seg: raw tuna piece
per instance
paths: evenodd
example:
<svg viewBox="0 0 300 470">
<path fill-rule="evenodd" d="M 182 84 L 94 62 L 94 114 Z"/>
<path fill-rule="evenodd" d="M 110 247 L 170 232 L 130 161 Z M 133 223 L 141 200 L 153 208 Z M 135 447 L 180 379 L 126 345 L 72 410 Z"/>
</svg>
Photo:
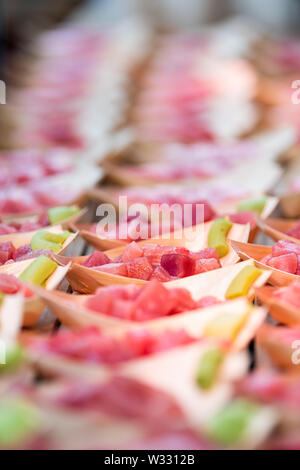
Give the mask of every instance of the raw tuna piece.
<svg viewBox="0 0 300 470">
<path fill-rule="evenodd" d="M 195 261 L 189 256 L 181 254 L 175 254 L 164 254 L 161 259 L 161 266 L 172 276 L 180 278 L 195 274 L 194 273 L 195 267 Z"/>
<path fill-rule="evenodd" d="M 3 223 L 0 223 L 0 235 L 4 235 L 14 233 L 18 232 L 17 231 L 17 229 L 11 225 Z"/>
<path fill-rule="evenodd" d="M 8 256 L 8 252 L 4 251 L 0 251 L 0 265 L 2 265 L 6 263 L 9 259 Z"/>
<path fill-rule="evenodd" d="M 140 293 L 146 286 L 145 287 L 141 287 L 134 284 L 128 284 L 130 285 L 120 286 L 115 286 L 111 287 L 112 291 L 114 290 L 115 291 L 115 295 L 122 299 L 127 300 L 131 300 L 133 301 L 137 299 Z M 99 288 L 100 292 L 101 288 Z"/>
<path fill-rule="evenodd" d="M 101 289 L 102 292 L 97 292 L 86 300 L 85 305 L 85 307 L 95 312 L 104 313 L 108 315 L 110 315 L 112 310 L 113 302 L 113 296 L 111 292 L 109 291 L 110 287 L 106 288 Z"/>
<path fill-rule="evenodd" d="M 93 269 L 111 274 L 123 276 L 128 276 L 128 274 L 127 267 L 125 263 L 110 263 L 108 264 L 104 264 L 100 266 L 94 267 Z"/>
<path fill-rule="evenodd" d="M 133 241 L 128 245 L 122 255 L 122 259 L 124 262 L 137 258 L 143 257 L 144 253 L 143 254 L 143 249 L 135 242 Z"/>
<path fill-rule="evenodd" d="M 294 306 L 295 307 L 300 309 L 300 283 L 298 282 L 294 282 L 289 285 L 290 286 L 280 288 L 275 291 L 277 292 L 274 292 L 274 296 L 287 303 Z"/>
<path fill-rule="evenodd" d="M 161 282 L 167 282 L 171 280 L 172 278 L 168 272 L 160 265 L 159 265 L 155 267 L 153 272 L 151 276 L 151 279 L 156 279 Z"/>
<path fill-rule="evenodd" d="M 110 315 L 119 318 L 129 321 L 133 320 L 134 310 L 134 302 L 140 290 L 136 285 L 133 284 L 131 285 L 117 287 L 111 286 L 113 287 L 106 288 L 108 294 L 110 294 L 112 301 Z M 103 296 L 102 290 L 100 287 L 98 294 L 101 300 Z"/>
<path fill-rule="evenodd" d="M 216 215 L 215 211 L 214 210 L 210 204 L 205 200 L 200 200 L 195 203 L 193 203 L 192 210 L 192 223 L 194 226 L 197 222 L 197 205 L 201 204 L 202 206 L 203 204 L 203 222 L 206 222 L 212 220 Z"/>
<path fill-rule="evenodd" d="M 250 225 L 250 229 L 254 229 L 256 225 L 256 218 L 257 214 L 255 212 L 251 211 L 240 211 L 238 212 L 233 214 L 229 214 L 228 216 L 231 222 L 244 225 L 245 224 L 249 223 Z"/>
<path fill-rule="evenodd" d="M 203 259 L 208 259 L 215 258 L 216 260 L 220 260 L 219 259 L 217 252 L 215 248 L 208 247 L 204 249 L 199 251 L 200 252 L 191 252 L 190 255 L 194 260 Z"/>
<path fill-rule="evenodd" d="M 13 294 L 17 293 L 22 285 L 22 284 L 15 276 L 3 273 L 4 274 L 0 274 L 0 292 L 2 293 L 9 294 Z"/>
<path fill-rule="evenodd" d="M 94 251 L 93 254 L 88 257 L 82 264 L 83 266 L 88 267 L 95 267 L 105 265 L 111 262 L 111 261 L 107 255 L 102 252 L 98 251 Z"/>
<path fill-rule="evenodd" d="M 296 274 L 297 270 L 298 260 L 296 254 L 290 253 L 289 254 L 285 254 L 280 256 L 273 257 L 268 261 L 268 265 L 272 267 L 292 274 Z"/>
<path fill-rule="evenodd" d="M 49 219 L 48 214 L 47 212 L 43 212 L 39 217 L 37 221 L 38 224 L 42 227 L 44 227 L 50 225 L 50 223 Z"/>
<path fill-rule="evenodd" d="M 267 264 L 268 266 L 268 262 L 272 259 L 272 254 L 270 254 L 266 256 L 261 259 L 260 262 L 263 264 Z"/>
<path fill-rule="evenodd" d="M 152 264 L 160 264 L 162 255 L 164 254 L 173 253 L 175 252 L 176 248 L 172 246 L 168 245 L 149 244 L 145 244 L 144 246 L 143 244 L 143 255 L 148 258 L 149 262 Z"/>
<path fill-rule="evenodd" d="M 205 296 L 197 301 L 197 308 L 204 308 L 221 303 L 221 301 L 215 297 L 213 296 Z"/>
<path fill-rule="evenodd" d="M 133 302 L 130 300 L 125 300 L 116 298 L 113 303 L 112 306 L 111 316 L 125 320 L 129 321 L 133 320 L 134 309 Z"/>
<path fill-rule="evenodd" d="M 150 263 L 155 264 L 159 264 L 161 260 L 162 255 L 164 254 L 168 254 L 175 253 L 189 255 L 190 251 L 187 249 L 183 247 L 177 247 L 170 245 L 149 244 L 145 244 L 144 246 L 143 244 L 143 254 L 149 259 Z"/>
<path fill-rule="evenodd" d="M 7 214 L 16 214 L 24 212 L 29 212 L 33 210 L 32 204 L 28 202 L 28 203 L 21 201 L 21 199 L 16 200 L 12 198 L 8 197 L 1 199 L 0 202 L 0 212 Z"/>
<path fill-rule="evenodd" d="M 199 252 L 202 258 L 210 259 L 212 258 L 216 258 L 214 259 L 219 260 L 219 258 L 217 252 L 215 248 L 214 248 L 209 247 L 202 250 Z"/>
<path fill-rule="evenodd" d="M 138 330 L 128 331 L 126 339 L 123 341 L 126 342 L 130 348 L 134 353 L 135 357 L 150 355 L 159 352 L 168 350 L 180 345 L 188 344 L 194 340 L 185 330 L 181 329 L 182 330 L 166 330 L 157 334 L 148 332 L 147 330 Z"/>
<path fill-rule="evenodd" d="M 133 319 L 136 321 L 145 321 L 153 319 L 157 317 L 162 317 L 168 315 L 173 309 L 175 304 L 171 294 L 160 282 L 156 280 L 152 280 L 143 288 L 141 290 L 137 298 L 134 303 L 133 307 Z"/>
<path fill-rule="evenodd" d="M 30 244 L 26 244 L 28 245 L 23 245 L 16 249 L 14 256 L 14 258 L 17 262 L 18 261 L 24 257 L 22 256 L 24 256 L 32 252 Z"/>
<path fill-rule="evenodd" d="M 191 253 L 187 248 L 178 246 L 179 247 L 175 247 L 174 253 L 179 254 L 190 256 L 191 254 Z"/>
<path fill-rule="evenodd" d="M 11 221 L 9 225 L 18 231 L 20 230 L 22 224 L 21 223 L 16 221 Z"/>
<path fill-rule="evenodd" d="M 15 248 L 11 242 L 3 242 L 1 243 L 0 244 L 0 264 L 3 264 L 7 262 L 8 260 L 13 259 L 14 259 L 15 249 Z"/>
<path fill-rule="evenodd" d="M 74 359 L 86 361 L 93 363 L 108 363 L 113 364 L 133 357 L 132 352 L 122 343 L 123 348 L 118 344 L 118 340 L 112 337 L 103 335 L 96 327 L 90 327 L 81 330 L 71 331 L 69 330 L 60 332 L 56 335 L 41 339 L 32 342 L 32 347 L 36 350 L 40 352 L 54 353 L 63 356 Z"/>
<path fill-rule="evenodd" d="M 190 336 L 183 328 L 179 330 L 169 330 L 171 331 L 166 330 L 161 333 L 154 335 L 153 333 L 152 338 L 149 337 L 148 343 L 146 349 L 146 354 L 153 354 L 159 352 L 168 350 L 181 345 L 185 345 L 195 341 L 195 339 Z M 132 332 L 132 335 L 138 334 L 138 332 Z"/>
<path fill-rule="evenodd" d="M 21 291 L 24 295 L 27 298 L 33 296 L 33 293 L 29 287 L 25 284 L 20 281 L 13 275 L 6 274 L 1 272 L 0 277 L 0 292 L 6 294 L 12 295 L 17 293 Z"/>
<path fill-rule="evenodd" d="M 286 234 L 292 237 L 296 238 L 300 240 L 300 220 L 296 225 L 287 231 Z"/>
<path fill-rule="evenodd" d="M 221 266 L 220 261 L 214 258 L 209 258 L 211 259 L 199 259 L 195 261 L 194 275 L 195 274 L 197 274 L 221 268 Z"/>
<path fill-rule="evenodd" d="M 88 298 L 85 303 L 85 306 L 90 309 L 101 313 L 110 315 L 114 315 L 114 311 L 118 309 L 114 306 L 117 300 L 127 301 L 129 300 L 131 301 L 135 299 L 139 290 L 138 286 L 131 284 L 133 285 L 121 286 L 111 286 L 97 289 L 96 293 Z"/>
<path fill-rule="evenodd" d="M 145 280 L 149 280 L 153 272 L 153 268 L 147 258 L 143 257 L 139 258 L 136 258 L 125 263 L 127 270 L 127 276 L 133 278 Z"/>
<path fill-rule="evenodd" d="M 190 310 L 192 310 L 196 308 L 196 303 L 193 299 L 190 293 L 187 289 L 183 288 L 173 288 L 169 290 L 170 295 L 173 300 L 173 305 L 172 314 L 175 314 Z"/>
<path fill-rule="evenodd" d="M 293 242 L 286 240 L 281 240 L 277 242 L 272 246 L 272 254 L 274 257 L 290 253 L 294 253 L 298 255 L 300 255 L 300 245 L 297 244 Z"/>
<path fill-rule="evenodd" d="M 86 300 L 85 305 L 89 309 L 109 315 L 114 316 L 128 320 L 139 321 L 144 321 L 176 313 L 180 313 L 187 310 L 191 310 L 196 308 L 197 304 L 192 298 L 190 293 L 187 289 L 179 288 L 168 289 L 160 282 L 156 280 L 152 280 L 144 286 L 140 287 L 135 285 L 119 286 L 115 286 L 104 288 L 99 288 L 95 294 Z"/>
<path fill-rule="evenodd" d="M 15 249 L 14 244 L 13 246 L 12 242 L 8 241 L 9 242 L 4 242 L 0 243 L 0 251 L 7 252 L 8 254 L 9 259 L 12 259 L 14 257 Z"/>
<path fill-rule="evenodd" d="M 85 302 L 85 307 L 96 312 L 102 313 L 105 314 L 111 314 L 113 302 L 113 298 L 111 294 L 105 292 L 105 289 L 102 290 L 104 291 L 102 295 L 98 295 L 96 294 L 88 298 Z"/>
</svg>

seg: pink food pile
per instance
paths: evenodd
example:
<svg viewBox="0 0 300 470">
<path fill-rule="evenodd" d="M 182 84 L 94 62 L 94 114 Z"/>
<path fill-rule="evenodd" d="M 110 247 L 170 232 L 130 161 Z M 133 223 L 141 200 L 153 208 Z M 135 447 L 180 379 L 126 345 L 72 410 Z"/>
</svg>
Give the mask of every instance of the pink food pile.
<svg viewBox="0 0 300 470">
<path fill-rule="evenodd" d="M 22 292 L 26 298 L 32 297 L 34 295 L 30 288 L 27 285 L 20 281 L 13 275 L 8 274 L 4 273 L 0 273 L 0 293 L 3 294 L 13 295 Z"/>
<path fill-rule="evenodd" d="M 294 407 L 299 410 L 300 400 L 300 379 L 298 375 L 291 376 L 287 376 L 271 370 L 257 370 L 256 372 L 249 375 L 237 383 L 236 387 L 239 394 L 245 395 L 251 397 L 256 400 L 267 403 L 278 403 L 282 404 L 284 403 L 290 407 Z"/>
<path fill-rule="evenodd" d="M 72 189 L 64 187 L 59 183 L 59 178 L 71 172 L 74 168 L 74 160 L 72 155 L 67 151 L 59 147 L 55 147 L 50 149 L 24 149 L 16 151 L 5 152 L 0 155 L 0 213 L 7 214 L 30 213 L 40 212 L 47 208 L 57 206 L 72 201 L 76 198 L 76 192 Z"/>
<path fill-rule="evenodd" d="M 74 410 L 88 410 L 94 413 L 98 412 L 118 417 L 124 417 L 130 419 L 139 419 L 146 423 L 159 425 L 159 430 L 165 429 L 183 420 L 182 411 L 170 394 L 134 379 L 115 375 L 109 380 L 102 383 L 98 382 L 66 381 L 60 385 L 50 397 L 51 403 L 57 406 Z"/>
<path fill-rule="evenodd" d="M 300 283 L 298 282 L 293 282 L 288 286 L 277 289 L 274 293 L 274 296 L 280 300 L 293 306 L 300 309 Z"/>
<path fill-rule="evenodd" d="M 170 205 L 177 203 L 182 205 L 188 203 L 194 204 L 199 203 L 203 203 L 207 201 L 214 205 L 223 203 L 234 200 L 238 200 L 250 196 L 250 194 L 237 185 L 233 185 L 227 181 L 216 181 L 218 182 L 209 181 L 209 183 L 204 183 L 195 187 L 185 186 L 179 186 L 174 184 L 162 185 L 164 184 L 148 187 L 140 186 L 136 186 L 122 189 L 118 195 L 121 196 L 127 196 L 129 203 L 140 202 L 148 205 L 157 203 L 158 204 L 164 203 Z"/>
<path fill-rule="evenodd" d="M 187 178 L 202 178 L 215 177 L 221 175 L 252 157 L 257 153 L 256 148 L 249 143 L 244 142 L 234 143 L 235 144 L 198 143 L 190 145 L 172 144 L 167 145 L 161 148 L 157 155 L 157 161 L 140 165 L 129 165 L 124 168 L 137 176 L 158 181 L 162 181 L 177 180 Z"/>
<path fill-rule="evenodd" d="M 17 185 L 9 187 L 0 188 L 0 214 L 8 215 L 13 214 L 22 214 L 26 213 L 31 214 L 41 212 L 49 208 L 73 203 L 82 193 L 82 188 L 73 188 L 64 185 L 52 178 L 46 178 L 38 181 L 35 181 L 25 186 L 21 186 Z"/>
<path fill-rule="evenodd" d="M 229 219 L 232 222 L 238 224 L 244 225 L 249 223 L 250 225 L 250 229 L 254 229 L 256 227 L 256 223 L 257 213 L 253 211 L 239 211 L 235 213 L 225 214 Z"/>
<path fill-rule="evenodd" d="M 4 242 L 0 243 L 0 265 L 8 264 L 14 262 L 32 258 L 39 256 L 43 254 L 51 257 L 54 253 L 50 250 L 45 250 L 41 249 L 33 251 L 31 248 L 30 244 L 26 244 L 21 246 L 16 249 L 12 242 L 8 241 L 9 242 Z"/>
<path fill-rule="evenodd" d="M 92 363 L 113 365 L 125 361 L 168 350 L 177 346 L 188 344 L 196 340 L 184 330 L 166 330 L 160 333 L 155 334 L 147 330 L 133 331 L 129 331 L 122 337 L 114 337 L 101 332 L 95 327 L 90 327 L 82 330 L 70 331 L 62 331 L 54 335 L 41 339 L 33 340 L 31 347 L 35 350 L 41 353 L 50 353 L 59 355 L 71 359 L 86 361 Z"/>
<path fill-rule="evenodd" d="M 147 285 L 140 287 L 135 285 L 119 286 L 114 286 L 99 288 L 94 295 L 88 298 L 85 302 L 86 307 L 94 311 L 114 317 L 130 321 L 144 321 L 175 314 L 199 308 L 207 307 L 220 302 L 215 297 L 207 296 L 197 301 L 194 300 L 188 290 L 184 288 L 176 288 L 168 289 L 161 283 L 157 280 L 153 278 Z"/>
<path fill-rule="evenodd" d="M 149 64 L 147 72 L 140 82 L 140 92 L 137 97 L 133 112 L 139 139 L 148 141 L 181 142 L 188 143 L 213 140 L 218 135 L 211 121 L 209 112 L 216 101 L 228 97 L 235 99 L 239 96 L 247 101 L 253 92 L 253 81 L 252 72 L 241 61 L 216 59 L 212 56 L 207 61 L 208 42 L 202 38 L 181 37 L 179 41 L 174 39 L 168 40 L 162 44 Z M 217 76 L 225 77 L 222 88 L 218 82 Z"/>
<path fill-rule="evenodd" d="M 71 170 L 73 166 L 72 158 L 69 153 L 62 149 L 58 148 L 52 148 L 54 149 L 45 150 L 29 149 L 2 153 L 0 156 L 0 184 L 2 189 L 4 186 L 21 185 L 25 185 L 35 181 L 39 181 L 44 178 L 65 173 Z"/>
<path fill-rule="evenodd" d="M 273 268 L 290 273 L 296 275 L 300 275 L 300 245 L 287 240 L 281 240 L 272 245 L 272 253 L 259 260 L 263 263 Z"/>
<path fill-rule="evenodd" d="M 110 240 L 120 240 L 129 242 L 145 240 L 166 234 L 192 226 L 196 226 L 196 208 L 193 208 L 193 213 L 191 223 L 183 219 L 178 219 L 171 221 L 166 220 L 166 223 L 152 224 L 149 222 L 142 219 L 138 216 L 127 221 L 118 223 L 112 227 L 108 225 L 105 228 L 96 223 L 91 225 L 89 231 L 92 233 L 97 234 L 98 237 Z M 252 211 L 242 211 L 237 213 L 227 214 L 223 214 L 233 223 L 244 225 L 248 223 L 250 224 L 250 229 L 254 229 L 256 226 L 256 213 Z M 211 220 L 213 212 L 209 210 L 207 206 L 204 205 L 204 222 Z M 211 217 L 208 219 L 205 217 Z"/>
<path fill-rule="evenodd" d="M 179 210 L 174 212 L 174 216 L 169 217 L 169 208 L 165 211 L 166 217 L 164 220 L 164 209 L 160 207 L 161 212 L 158 221 L 154 223 L 139 214 L 133 217 L 129 216 L 125 219 L 119 221 L 115 226 L 111 227 L 111 224 L 103 227 L 99 224 L 93 224 L 91 231 L 103 238 L 112 239 L 120 239 L 130 241 L 134 240 L 137 241 L 144 239 L 153 238 L 166 233 L 171 233 L 177 230 L 212 220 L 216 215 L 215 211 L 207 201 L 201 200 L 190 205 L 189 217 L 184 217 L 184 203 L 175 201 L 173 202 L 168 201 L 168 205 L 176 204 Z"/>
<path fill-rule="evenodd" d="M 43 212 L 35 221 L 26 220 L 22 221 L 23 220 L 17 221 L 9 221 L 5 222 L 0 220 L 0 235 L 6 235 L 14 233 L 19 233 L 38 230 L 51 224 L 50 223 L 49 218 L 47 212 Z"/>
<path fill-rule="evenodd" d="M 142 245 L 132 242 L 126 248 L 122 254 L 112 260 L 104 253 L 96 251 L 84 261 L 83 266 L 111 274 L 148 281 L 154 279 L 164 282 L 197 274 L 220 268 L 221 266 L 216 250 L 212 248 L 207 248 L 198 252 L 193 252 L 183 247 L 175 247 L 170 245 L 148 244 Z"/>
<path fill-rule="evenodd" d="M 85 144 L 85 139 L 78 128 L 77 121 L 81 110 L 82 102 L 89 92 L 89 82 L 101 65 L 107 46 L 106 36 L 102 33 L 89 33 L 70 28 L 69 31 L 49 31 L 44 35 L 40 44 L 41 52 L 46 55 L 39 61 L 39 65 L 34 71 L 32 78 L 36 83 L 34 87 L 23 87 L 14 97 L 15 103 L 27 119 L 20 127 L 17 137 L 18 141 L 25 143 L 29 146 L 61 146 L 76 149 L 82 148 Z M 51 49 L 45 43 L 51 41 Z"/>
</svg>

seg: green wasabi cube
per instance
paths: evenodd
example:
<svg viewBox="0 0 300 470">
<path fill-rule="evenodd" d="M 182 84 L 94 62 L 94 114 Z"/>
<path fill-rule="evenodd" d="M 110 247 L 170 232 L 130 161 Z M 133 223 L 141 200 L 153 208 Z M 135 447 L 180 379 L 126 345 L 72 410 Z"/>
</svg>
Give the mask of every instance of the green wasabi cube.
<svg viewBox="0 0 300 470">
<path fill-rule="evenodd" d="M 263 197 L 258 199 L 254 199 L 242 201 L 237 205 L 237 210 L 240 211 L 253 211 L 258 213 L 260 215 L 264 208 L 267 200 L 266 196 Z"/>
<path fill-rule="evenodd" d="M 218 347 L 214 347 L 205 352 L 201 358 L 197 373 L 196 379 L 197 383 L 203 390 L 210 389 L 215 381 L 219 371 L 221 365 L 224 359 L 224 354 L 222 350 Z"/>
<path fill-rule="evenodd" d="M 30 439 L 38 429 L 39 421 L 38 413 L 31 404 L 26 402 L 25 400 L 15 399 L 5 399 L 0 401 L 0 448 L 6 448 L 15 447 L 22 444 L 24 440 Z"/>
<path fill-rule="evenodd" d="M 24 351 L 20 346 L 16 345 L 11 347 L 6 351 L 5 360 L 5 364 L 0 364 L 0 373 L 4 373 L 9 372 L 15 369 L 22 364 L 23 361 L 25 356 Z"/>
<path fill-rule="evenodd" d="M 20 281 L 26 282 L 37 285 L 42 286 L 47 279 L 51 276 L 58 266 L 56 262 L 44 255 L 42 255 L 37 258 L 23 271 L 19 277 Z"/>
<path fill-rule="evenodd" d="M 48 210 L 48 214 L 49 220 L 52 225 L 57 224 L 79 213 L 80 209 L 75 207 L 63 206 L 58 206 L 60 207 L 55 207 Z"/>
<path fill-rule="evenodd" d="M 216 249 L 219 258 L 223 257 L 229 252 L 229 248 L 227 242 L 227 236 L 233 224 L 228 220 L 224 218 L 214 220 L 213 222 L 208 235 L 208 246 Z"/>
<path fill-rule="evenodd" d="M 210 437 L 222 445 L 233 445 L 241 441 L 246 430 L 251 421 L 258 412 L 258 405 L 245 399 L 236 399 L 229 404 L 214 416 L 208 427 L 208 432 Z"/>
<path fill-rule="evenodd" d="M 33 251 L 41 249 L 50 250 L 57 252 L 61 249 L 63 244 L 70 234 L 67 230 L 59 234 L 50 232 L 43 230 L 39 230 L 32 238 L 30 244 Z"/>
<path fill-rule="evenodd" d="M 225 295 L 226 299 L 232 299 L 238 297 L 247 295 L 251 287 L 258 277 L 262 274 L 262 270 L 259 269 L 254 266 L 245 266 L 232 281 L 227 290 Z"/>
</svg>

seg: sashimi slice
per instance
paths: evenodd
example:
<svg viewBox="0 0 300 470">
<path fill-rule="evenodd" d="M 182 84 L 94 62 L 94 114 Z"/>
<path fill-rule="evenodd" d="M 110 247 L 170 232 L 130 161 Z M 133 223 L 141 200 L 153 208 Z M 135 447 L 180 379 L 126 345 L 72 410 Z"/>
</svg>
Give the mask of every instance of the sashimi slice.
<svg viewBox="0 0 300 470">
<path fill-rule="evenodd" d="M 94 267 L 108 264 L 111 261 L 107 255 L 102 252 L 96 251 L 94 251 L 93 254 L 88 257 L 82 264 L 83 266 L 88 267 Z"/>
<path fill-rule="evenodd" d="M 269 260 L 267 264 L 272 267 L 292 274 L 296 274 L 297 271 L 298 261 L 296 254 L 292 253 L 288 253 L 290 254 L 284 254 L 279 256 L 273 257 Z"/>
</svg>

